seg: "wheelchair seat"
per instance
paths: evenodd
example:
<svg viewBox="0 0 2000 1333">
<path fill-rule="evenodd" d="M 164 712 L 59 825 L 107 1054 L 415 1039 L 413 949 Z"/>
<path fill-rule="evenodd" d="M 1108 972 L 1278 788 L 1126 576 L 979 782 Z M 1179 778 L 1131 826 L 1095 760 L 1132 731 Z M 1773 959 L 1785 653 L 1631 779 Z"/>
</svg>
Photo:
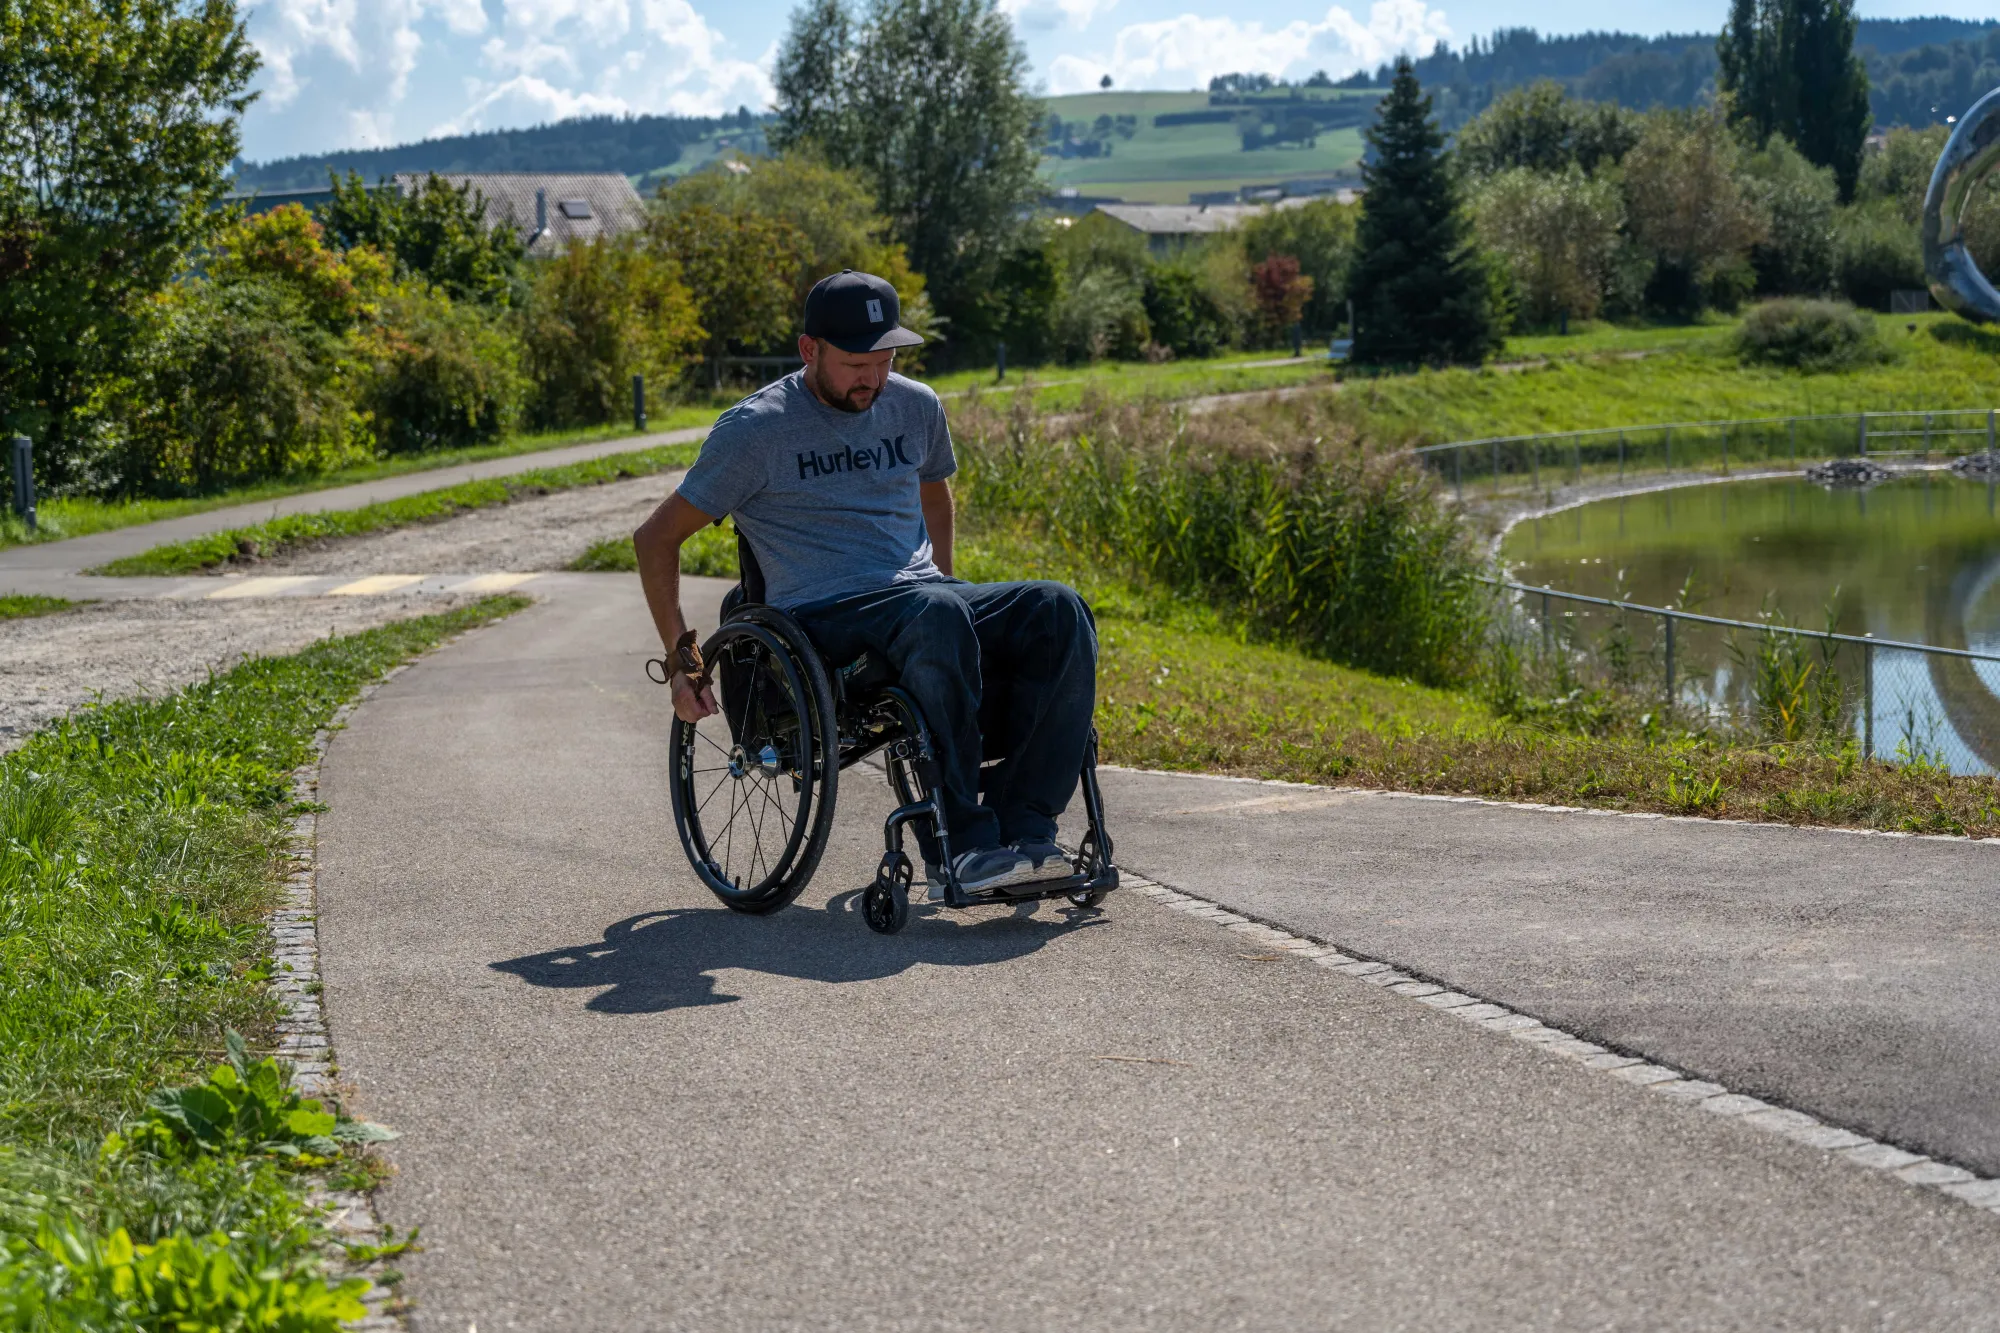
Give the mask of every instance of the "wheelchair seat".
<svg viewBox="0 0 2000 1333">
<path fill-rule="evenodd" d="M 754 915 L 778 911 L 798 897 L 816 869 L 829 837 L 840 773 L 876 753 L 899 805 L 884 822 L 885 855 L 861 895 L 862 917 L 878 933 L 893 933 L 905 924 L 915 867 L 903 847 L 903 829 L 911 826 L 944 867 L 946 907 L 1064 897 L 1080 908 L 1094 908 L 1119 883 L 1095 772 L 1096 732 L 1088 737 L 1080 778 L 1089 828 L 1078 840 L 1069 875 L 970 895 L 956 881 L 938 789 L 936 755 L 920 707 L 898 684 L 892 666 L 874 650 L 831 668 L 806 630 L 793 617 L 764 603 L 765 583 L 755 553 L 738 532 L 739 583 L 723 597 L 723 623 L 701 649 L 716 682 L 722 714 L 699 723 L 672 722 L 670 784 L 677 832 L 696 876 L 730 908 Z"/>
</svg>

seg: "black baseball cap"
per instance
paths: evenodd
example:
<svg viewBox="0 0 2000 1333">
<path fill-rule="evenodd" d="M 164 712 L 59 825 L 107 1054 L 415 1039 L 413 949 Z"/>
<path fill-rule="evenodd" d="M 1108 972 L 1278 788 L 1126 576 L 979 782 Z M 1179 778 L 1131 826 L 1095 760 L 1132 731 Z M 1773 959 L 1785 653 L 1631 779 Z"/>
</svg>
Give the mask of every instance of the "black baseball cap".
<svg viewBox="0 0 2000 1333">
<path fill-rule="evenodd" d="M 804 334 L 825 340 L 845 352 L 862 353 L 919 345 L 925 341 L 920 335 L 899 327 L 900 303 L 893 285 L 874 275 L 847 269 L 818 281 L 807 297 L 804 309 Z"/>
</svg>

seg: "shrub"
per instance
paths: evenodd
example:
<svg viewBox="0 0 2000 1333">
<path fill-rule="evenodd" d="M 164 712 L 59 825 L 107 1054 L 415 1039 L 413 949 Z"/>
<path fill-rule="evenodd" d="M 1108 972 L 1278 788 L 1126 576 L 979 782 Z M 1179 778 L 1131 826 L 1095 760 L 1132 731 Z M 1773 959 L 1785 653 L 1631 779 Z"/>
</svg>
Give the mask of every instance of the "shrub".
<svg viewBox="0 0 2000 1333">
<path fill-rule="evenodd" d="M 1087 271 L 1065 289 L 1052 316 L 1054 342 L 1065 360 L 1090 361 L 1110 356 L 1126 359 L 1138 357 L 1152 337 L 1140 285 L 1111 267 Z"/>
<path fill-rule="evenodd" d="M 1901 289 L 1920 289 L 1926 285 L 1920 242 L 1915 225 L 1905 221 L 1892 205 L 1878 204 L 1847 209 L 1839 224 L 1836 251 L 1836 276 L 1841 293 L 1855 305 L 1885 311 L 1890 307 L 1890 292 Z"/>
<path fill-rule="evenodd" d="M 1503 262 L 1514 283 L 1521 317 L 1529 325 L 1546 326 L 1567 315 L 1584 320 L 1597 317 L 1609 284 L 1625 213 L 1616 182 L 1588 177 L 1575 167 L 1553 174 L 1515 168 L 1492 174 L 1480 183 L 1472 205 L 1479 240 Z"/>
<path fill-rule="evenodd" d="M 370 368 L 362 386 L 361 403 L 373 415 L 378 446 L 388 453 L 408 453 L 478 444 L 499 438 L 517 424 L 524 392 L 520 347 L 510 332 L 478 307 L 453 302 L 440 291 L 411 288 L 382 303 L 382 322 L 367 342 L 365 356 Z"/>
<path fill-rule="evenodd" d="M 1886 359 L 1889 353 L 1879 338 L 1873 318 L 1842 302 L 1785 298 L 1761 303 L 1746 316 L 1736 335 L 1737 352 L 1742 361 L 1813 371 L 1841 370 Z"/>
<path fill-rule="evenodd" d="M 1143 301 L 1153 340 L 1180 356 L 1206 357 L 1212 355 L 1229 342 L 1230 324 L 1228 316 L 1218 308 L 1205 288 L 1202 273 L 1187 264 L 1178 262 L 1155 267 L 1146 277 Z"/>
<path fill-rule="evenodd" d="M 531 384 L 529 416 L 539 426 L 587 425 L 609 421 L 629 410 L 631 375 L 646 374 L 650 391 L 665 388 L 689 366 L 704 336 L 691 295 L 676 262 L 629 239 L 574 244 L 538 267 L 523 324 L 523 362 Z"/>
</svg>

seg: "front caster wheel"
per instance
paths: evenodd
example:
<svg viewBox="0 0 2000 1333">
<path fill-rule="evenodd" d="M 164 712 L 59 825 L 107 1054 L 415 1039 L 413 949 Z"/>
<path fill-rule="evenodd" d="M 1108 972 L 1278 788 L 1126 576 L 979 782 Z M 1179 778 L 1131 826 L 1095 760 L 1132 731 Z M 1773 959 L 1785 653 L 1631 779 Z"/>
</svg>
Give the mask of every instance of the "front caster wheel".
<svg viewBox="0 0 2000 1333">
<path fill-rule="evenodd" d="M 875 879 L 863 892 L 862 909 L 864 919 L 869 928 L 879 934 L 891 935 L 900 931 L 907 922 L 909 913 L 909 892 L 914 873 L 907 856 L 898 851 L 885 856 Z"/>
</svg>

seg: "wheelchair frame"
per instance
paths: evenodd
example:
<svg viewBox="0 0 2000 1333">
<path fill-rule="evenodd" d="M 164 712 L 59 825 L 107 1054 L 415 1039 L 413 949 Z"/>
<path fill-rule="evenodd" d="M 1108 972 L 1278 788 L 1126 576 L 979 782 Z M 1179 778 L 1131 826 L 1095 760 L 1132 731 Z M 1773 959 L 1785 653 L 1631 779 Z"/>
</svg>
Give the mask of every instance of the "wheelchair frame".
<svg viewBox="0 0 2000 1333">
<path fill-rule="evenodd" d="M 904 830 L 924 829 L 934 840 L 945 881 L 943 905 L 952 909 L 1066 898 L 1078 907 L 1094 907 L 1120 883 L 1096 775 L 1097 734 L 1091 729 L 1079 778 L 1088 828 L 1078 841 L 1068 876 L 1015 884 L 976 894 L 965 891 L 952 867 L 950 837 L 938 796 L 939 773 L 932 735 L 915 700 L 890 680 L 888 666 L 871 653 L 831 672 L 805 628 L 790 616 L 761 602 L 762 580 L 749 546 L 738 534 L 739 560 L 745 578 L 724 600 L 722 625 L 703 647 L 704 659 L 716 665 L 716 682 L 736 750 L 742 748 L 748 692 L 765 684 L 730 678 L 727 647 L 715 651 L 727 628 L 740 625 L 768 648 L 767 637 L 781 643 L 805 695 L 791 702 L 802 719 L 814 714 L 831 722 L 832 746 L 819 734 L 802 738 L 797 749 L 812 757 L 812 779 L 819 785 L 807 843 L 790 878 L 757 902 L 739 901 L 723 889 L 721 869 L 697 851 L 682 781 L 674 786 L 675 827 L 691 864 L 712 891 L 733 909 L 758 914 L 773 912 L 793 901 L 811 879 L 829 833 L 840 773 L 879 751 L 897 806 L 884 820 L 884 853 L 872 882 L 861 891 L 862 916 L 872 931 L 892 935 L 907 923 L 915 864 L 904 846 Z M 692 727 L 676 718 L 672 736 L 677 765 L 693 752 Z M 799 839 L 796 832 L 785 859 L 788 867 Z"/>
</svg>

